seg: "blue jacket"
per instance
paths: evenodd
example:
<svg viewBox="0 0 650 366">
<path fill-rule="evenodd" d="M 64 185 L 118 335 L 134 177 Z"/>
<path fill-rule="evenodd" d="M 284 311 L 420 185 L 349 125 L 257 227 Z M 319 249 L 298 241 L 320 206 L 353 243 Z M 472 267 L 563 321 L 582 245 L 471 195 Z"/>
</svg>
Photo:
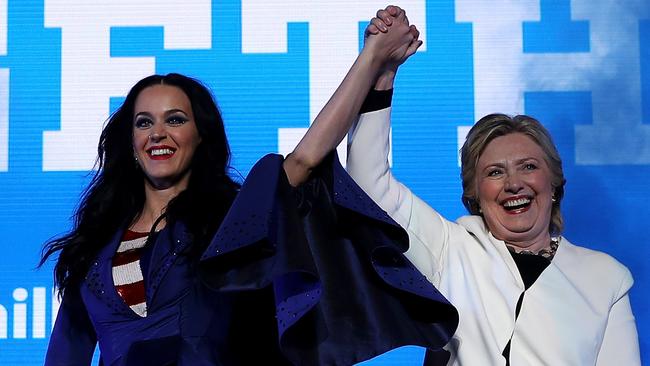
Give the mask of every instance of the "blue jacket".
<svg viewBox="0 0 650 366">
<path fill-rule="evenodd" d="M 443 346 L 454 332 L 458 320 L 456 311 L 401 254 L 408 249 L 407 234 L 375 205 L 347 175 L 335 156 L 331 156 L 300 189 L 291 188 L 284 174 L 281 155 L 268 155 L 255 165 L 212 241 L 198 263 L 184 254 L 193 239 L 182 222 L 171 223 L 160 232 L 153 246 L 148 267 L 144 271 L 148 317 L 140 318 L 123 302 L 113 286 L 111 261 L 122 236 L 121 231 L 102 249 L 77 292 L 67 290 L 59 312 L 46 358 L 46 365 L 89 365 L 97 341 L 104 365 L 222 365 L 269 364 L 346 365 L 365 360 L 402 345 L 411 344 L 437 349 Z"/>
</svg>

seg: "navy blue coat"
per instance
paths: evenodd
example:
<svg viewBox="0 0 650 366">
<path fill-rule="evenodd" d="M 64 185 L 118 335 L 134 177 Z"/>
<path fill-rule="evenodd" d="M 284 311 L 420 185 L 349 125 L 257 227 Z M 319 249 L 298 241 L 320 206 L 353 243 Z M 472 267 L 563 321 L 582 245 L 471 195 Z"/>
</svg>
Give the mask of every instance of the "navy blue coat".
<svg viewBox="0 0 650 366">
<path fill-rule="evenodd" d="M 288 184 L 279 155 L 268 155 L 256 164 L 210 244 L 198 262 L 185 255 L 193 240 L 182 222 L 171 223 L 161 231 L 153 245 L 148 267 L 144 270 L 148 317 L 140 318 L 119 297 L 113 284 L 111 263 L 122 236 L 120 231 L 101 251 L 78 290 L 66 291 L 56 322 L 46 358 L 46 365 L 89 365 L 97 341 L 104 365 L 230 365 L 263 364 L 347 365 L 365 360 L 399 346 L 410 344 L 439 349 L 449 340 L 457 325 L 457 312 L 401 254 L 409 247 L 406 233 L 365 195 L 339 164 L 335 155 L 330 156 L 304 185 L 295 190 Z"/>
</svg>

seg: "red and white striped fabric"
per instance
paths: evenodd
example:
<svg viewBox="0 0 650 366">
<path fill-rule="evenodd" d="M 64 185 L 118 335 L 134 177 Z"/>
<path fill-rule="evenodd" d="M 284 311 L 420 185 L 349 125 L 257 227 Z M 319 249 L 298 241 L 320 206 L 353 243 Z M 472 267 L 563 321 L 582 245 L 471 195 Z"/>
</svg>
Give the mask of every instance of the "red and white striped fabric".
<svg viewBox="0 0 650 366">
<path fill-rule="evenodd" d="M 112 272 L 114 284 L 119 295 L 132 310 L 141 317 L 146 317 L 147 313 L 147 308 L 143 276 L 140 264 L 141 252 L 146 243 L 149 233 L 143 233 L 127 230 L 124 235 L 115 255 L 112 262 Z"/>
</svg>

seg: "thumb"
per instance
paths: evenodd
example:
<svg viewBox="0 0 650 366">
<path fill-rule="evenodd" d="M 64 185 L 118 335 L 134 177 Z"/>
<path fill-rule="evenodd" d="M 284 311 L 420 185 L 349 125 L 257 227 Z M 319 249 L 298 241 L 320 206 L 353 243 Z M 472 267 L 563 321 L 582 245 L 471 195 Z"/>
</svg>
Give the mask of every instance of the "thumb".
<svg viewBox="0 0 650 366">
<path fill-rule="evenodd" d="M 417 50 L 423 43 L 423 41 L 419 40 L 414 40 L 409 46 L 406 51 L 405 54 L 404 59 L 406 59 L 415 54 Z"/>
</svg>

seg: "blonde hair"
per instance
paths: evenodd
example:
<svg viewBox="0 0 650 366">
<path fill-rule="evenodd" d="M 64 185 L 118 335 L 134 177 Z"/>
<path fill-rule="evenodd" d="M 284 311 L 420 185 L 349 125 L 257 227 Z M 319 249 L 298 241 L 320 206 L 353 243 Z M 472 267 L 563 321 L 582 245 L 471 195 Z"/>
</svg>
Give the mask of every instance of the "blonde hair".
<svg viewBox="0 0 650 366">
<path fill-rule="evenodd" d="M 470 214 L 481 216 L 476 189 L 476 170 L 480 156 L 490 142 L 498 137 L 514 133 L 521 133 L 531 138 L 543 151 L 552 176 L 551 181 L 554 191 L 549 232 L 553 235 L 559 235 L 563 228 L 563 221 L 560 209 L 560 203 L 564 194 L 564 185 L 566 181 L 563 173 L 562 162 L 556 147 L 548 131 L 540 122 L 533 118 L 525 115 L 518 115 L 513 117 L 503 114 L 491 114 L 482 118 L 471 128 L 461 149 L 461 176 L 463 189 L 462 202 Z"/>
</svg>

